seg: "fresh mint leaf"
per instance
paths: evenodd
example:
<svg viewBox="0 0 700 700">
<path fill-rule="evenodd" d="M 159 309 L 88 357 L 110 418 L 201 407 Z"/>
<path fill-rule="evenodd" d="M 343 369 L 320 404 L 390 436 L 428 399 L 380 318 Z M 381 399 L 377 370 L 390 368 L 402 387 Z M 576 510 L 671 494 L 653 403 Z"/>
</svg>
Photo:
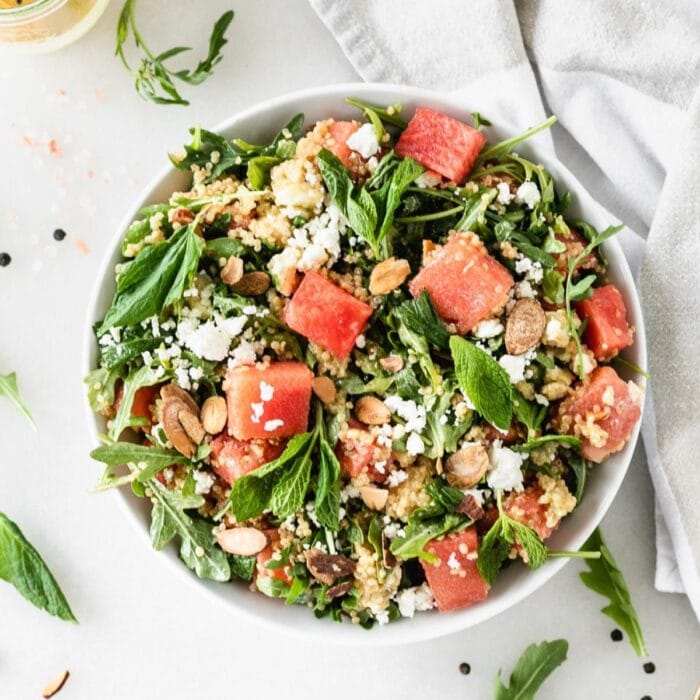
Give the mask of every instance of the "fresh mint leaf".
<svg viewBox="0 0 700 700">
<path fill-rule="evenodd" d="M 340 493 L 340 464 L 331 446 L 325 438 L 325 436 L 321 436 L 319 447 L 319 472 L 315 500 L 316 517 L 323 526 L 333 531 L 337 531 L 339 527 Z"/>
<path fill-rule="evenodd" d="M 310 454 L 315 441 L 312 437 L 303 452 L 287 466 L 272 489 L 269 507 L 276 516 L 283 519 L 296 512 L 303 506 L 306 493 L 310 484 L 312 463 Z"/>
<path fill-rule="evenodd" d="M 501 430 L 509 430 L 513 413 L 513 395 L 512 388 L 508 375 L 500 365 L 484 351 L 461 337 L 453 336 L 450 339 L 450 347 L 459 384 L 479 413 L 489 422 Z"/>
<path fill-rule="evenodd" d="M 528 430 L 528 436 L 531 437 L 539 430 L 546 416 L 547 408 L 524 398 L 520 392 L 516 392 L 513 398 L 513 413 L 517 421 L 523 424 Z"/>
<path fill-rule="evenodd" d="M 6 397 L 29 422 L 36 431 L 36 425 L 31 414 L 21 398 L 17 383 L 16 373 L 14 372 L 5 375 L 0 375 L 0 396 Z"/>
<path fill-rule="evenodd" d="M 404 535 L 393 539 L 390 546 L 391 552 L 400 559 L 406 560 L 414 558 L 419 558 L 429 563 L 436 563 L 437 557 L 433 554 L 425 550 L 425 546 L 432 540 L 457 529 L 470 522 L 466 516 L 455 513 L 441 514 L 436 517 L 424 518 L 424 513 L 418 513 L 423 509 L 419 509 L 412 513 L 406 526 Z"/>
<path fill-rule="evenodd" d="M 535 700 L 536 693 L 552 672 L 566 660 L 568 649 L 568 642 L 562 639 L 529 645 L 519 658 L 511 675 L 508 688 L 503 683 L 500 670 L 497 676 L 494 696 L 494 700 Z"/>
<path fill-rule="evenodd" d="M 414 160 L 410 158 L 403 158 L 393 173 L 389 182 L 386 198 L 383 209 L 384 209 L 383 219 L 376 237 L 380 242 L 385 239 L 393 222 L 395 213 L 407 188 L 426 170 Z"/>
<path fill-rule="evenodd" d="M 573 493 L 576 499 L 577 505 L 580 504 L 584 494 L 586 483 L 587 473 L 589 466 L 589 462 L 579 455 L 570 451 L 566 458 L 566 460 L 574 475 L 576 482 L 576 486 Z"/>
<path fill-rule="evenodd" d="M 597 593 L 609 599 L 610 603 L 602 609 L 603 613 L 612 619 L 627 633 L 629 640 L 638 656 L 647 656 L 648 654 L 643 634 L 638 616 L 633 604 L 626 581 L 613 556 L 606 544 L 600 529 L 596 529 L 582 547 L 582 551 L 599 551 L 602 556 L 598 559 L 586 559 L 586 564 L 591 571 L 580 573 L 580 578 L 587 587 Z"/>
<path fill-rule="evenodd" d="M 450 341 L 450 336 L 443 322 L 438 316 L 427 292 L 423 290 L 417 299 L 406 301 L 395 308 L 393 312 L 399 322 L 405 324 L 413 331 L 423 336 L 430 344 L 442 349 L 448 349 Z"/>
<path fill-rule="evenodd" d="M 65 597 L 54 577 L 38 552 L 25 537 L 18 526 L 4 514 L 0 512 L 0 578 L 13 585 L 18 592 L 36 607 L 45 610 L 50 614 L 66 621 L 77 622 Z"/>
</svg>

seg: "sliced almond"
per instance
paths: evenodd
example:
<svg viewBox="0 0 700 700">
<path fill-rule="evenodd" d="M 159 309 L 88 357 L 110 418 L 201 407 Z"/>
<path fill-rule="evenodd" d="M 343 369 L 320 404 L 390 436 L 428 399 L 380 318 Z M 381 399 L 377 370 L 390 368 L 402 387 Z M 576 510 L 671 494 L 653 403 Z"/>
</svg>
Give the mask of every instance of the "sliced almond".
<svg viewBox="0 0 700 700">
<path fill-rule="evenodd" d="M 215 435 L 221 432 L 225 427 L 228 416 L 226 400 L 222 397 L 218 396 L 213 396 L 206 399 L 202 406 L 200 416 L 204 430 L 211 435 Z"/>
<path fill-rule="evenodd" d="M 449 456 L 445 463 L 445 470 L 448 483 L 457 488 L 470 488 L 474 486 L 482 479 L 488 468 L 489 464 L 488 452 L 481 444 L 467 446 Z"/>
<path fill-rule="evenodd" d="M 379 362 L 383 369 L 389 372 L 395 373 L 401 371 L 404 366 L 404 361 L 402 357 L 395 355 L 391 355 L 380 359 Z"/>
<path fill-rule="evenodd" d="M 244 273 L 244 264 L 242 259 L 235 256 L 230 256 L 226 262 L 220 273 L 220 277 L 225 284 L 234 285 L 240 281 Z"/>
<path fill-rule="evenodd" d="M 383 509 L 387 502 L 389 493 L 387 489 L 367 485 L 359 488 L 360 496 L 362 500 L 368 508 L 379 511 Z"/>
<path fill-rule="evenodd" d="M 57 694 L 64 686 L 70 676 L 70 671 L 65 670 L 46 685 L 42 691 L 42 697 L 46 699 L 50 698 Z"/>
<path fill-rule="evenodd" d="M 200 445 L 203 441 L 206 433 L 199 419 L 189 411 L 183 410 L 178 412 L 178 418 L 181 424 L 188 436 L 196 445 Z"/>
<path fill-rule="evenodd" d="M 243 296 L 258 296 L 264 294 L 269 289 L 271 282 L 270 276 L 266 273 L 261 271 L 255 271 L 243 274 L 241 278 L 234 284 L 230 286 L 234 292 Z"/>
<path fill-rule="evenodd" d="M 311 548 L 305 552 L 307 568 L 315 579 L 330 586 L 338 579 L 353 574 L 355 567 L 355 562 L 348 558 L 340 555 L 333 555 L 316 548 Z"/>
<path fill-rule="evenodd" d="M 508 353 L 514 355 L 523 354 L 535 346 L 539 341 L 545 329 L 546 319 L 544 311 L 538 302 L 531 298 L 522 298 L 515 303 L 507 319 L 505 335 L 505 345 Z"/>
<path fill-rule="evenodd" d="M 314 377 L 312 384 L 312 389 L 315 395 L 326 405 L 331 404 L 336 400 L 337 391 L 334 382 L 329 378 L 324 376 Z"/>
<path fill-rule="evenodd" d="M 358 421 L 367 425 L 382 425 L 388 422 L 391 417 L 391 412 L 382 401 L 375 397 L 369 396 L 363 396 L 355 402 L 354 413 Z"/>
<path fill-rule="evenodd" d="M 335 585 L 329 588 L 326 592 L 326 597 L 330 600 L 344 595 L 349 592 L 353 585 L 353 581 L 347 581 Z"/>
<path fill-rule="evenodd" d="M 385 295 L 397 288 L 406 280 L 410 273 L 410 266 L 407 260 L 390 257 L 375 266 L 371 273 L 369 283 L 369 290 L 372 295 Z"/>
<path fill-rule="evenodd" d="M 218 543 L 223 550 L 231 554 L 242 556 L 252 556 L 257 554 L 266 548 L 268 544 L 268 539 L 264 532 L 252 527 L 241 527 L 219 531 L 216 536 Z"/>
<path fill-rule="evenodd" d="M 465 496 L 457 507 L 455 511 L 466 515 L 476 522 L 485 516 L 485 511 L 472 494 L 465 494 Z"/>
<path fill-rule="evenodd" d="M 161 398 L 166 402 L 170 399 L 177 399 L 184 403 L 194 415 L 199 416 L 199 407 L 191 395 L 177 384 L 173 382 L 162 387 L 160 391 Z"/>
<path fill-rule="evenodd" d="M 181 412 L 189 413 L 189 407 L 183 402 L 176 398 L 171 398 L 164 402 L 161 413 L 161 420 L 165 434 L 176 450 L 189 459 L 194 455 L 196 444 L 190 439 L 181 422 L 179 416 Z"/>
</svg>

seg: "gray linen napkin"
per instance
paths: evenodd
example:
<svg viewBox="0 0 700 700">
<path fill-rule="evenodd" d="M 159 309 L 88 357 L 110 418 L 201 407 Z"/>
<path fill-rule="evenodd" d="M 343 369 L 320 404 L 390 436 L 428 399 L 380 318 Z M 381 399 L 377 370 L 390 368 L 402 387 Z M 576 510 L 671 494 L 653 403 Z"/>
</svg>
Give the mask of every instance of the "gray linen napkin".
<svg viewBox="0 0 700 700">
<path fill-rule="evenodd" d="M 644 259 L 639 280 L 644 299 L 651 363 L 653 403 L 648 400 L 643 436 L 657 496 L 657 587 L 661 590 L 685 590 L 700 617 L 700 516 L 691 501 L 700 490 L 700 452 L 695 448 L 700 418 L 700 271 L 700 213 L 696 191 L 700 180 L 700 98 L 690 104 L 700 84 L 700 14 L 695 0 L 680 0 L 672 5 L 645 1 L 629 4 L 608 0 L 470 0 L 434 0 L 430 3 L 413 0 L 309 0 L 362 77 L 367 81 L 401 83 L 451 92 L 475 91 L 480 85 L 527 124 L 536 123 L 548 110 L 558 114 L 561 126 L 555 133 L 557 147 L 570 154 L 574 145 L 586 152 L 572 169 L 592 194 L 631 227 L 620 239 L 635 274 Z"/>
</svg>

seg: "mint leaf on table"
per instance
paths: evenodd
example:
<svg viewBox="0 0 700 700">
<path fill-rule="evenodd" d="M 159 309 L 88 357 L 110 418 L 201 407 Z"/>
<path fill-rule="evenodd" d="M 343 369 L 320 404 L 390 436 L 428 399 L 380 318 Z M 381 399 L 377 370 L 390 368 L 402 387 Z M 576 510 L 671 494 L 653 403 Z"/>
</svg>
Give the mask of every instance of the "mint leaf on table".
<svg viewBox="0 0 700 700">
<path fill-rule="evenodd" d="M 38 608 L 45 610 L 50 614 L 66 621 L 77 622 L 66 599 L 54 577 L 37 551 L 25 537 L 17 525 L 4 514 L 0 512 L 0 578 L 13 585 L 20 594 Z"/>
<path fill-rule="evenodd" d="M 450 347 L 459 384 L 479 413 L 490 423 L 502 430 L 509 430 L 513 413 L 513 391 L 508 375 L 502 367 L 487 353 L 463 338 L 453 335 L 450 339 Z"/>
<path fill-rule="evenodd" d="M 493 700 L 534 700 L 536 693 L 552 672 L 566 660 L 568 649 L 568 642 L 562 639 L 551 641 L 546 641 L 528 646 L 518 660 L 511 674 L 508 688 L 503 683 L 500 670 L 497 676 Z"/>
<path fill-rule="evenodd" d="M 14 372 L 5 375 L 0 375 L 0 396 L 5 396 L 19 411 L 25 417 L 36 431 L 36 425 L 31 414 L 26 406 L 23 402 L 20 395 L 17 384 L 16 373 Z"/>
<path fill-rule="evenodd" d="M 628 589 L 624 576 L 618 567 L 604 540 L 600 530 L 596 529 L 582 547 L 582 551 L 599 551 L 601 555 L 599 559 L 585 559 L 590 571 L 580 573 L 580 578 L 587 587 L 610 600 L 610 604 L 603 608 L 601 612 L 611 618 L 626 632 L 633 647 L 638 656 L 647 656 L 648 654 L 641 626 Z"/>
</svg>

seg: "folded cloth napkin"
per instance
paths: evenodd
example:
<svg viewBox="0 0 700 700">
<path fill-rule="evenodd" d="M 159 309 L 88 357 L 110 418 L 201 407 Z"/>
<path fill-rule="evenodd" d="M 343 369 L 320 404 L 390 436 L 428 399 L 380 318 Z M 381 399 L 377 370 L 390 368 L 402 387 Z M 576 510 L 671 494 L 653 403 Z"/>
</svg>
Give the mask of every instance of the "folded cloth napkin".
<svg viewBox="0 0 700 700">
<path fill-rule="evenodd" d="M 502 113 L 517 114 L 524 127 L 539 122 L 549 110 L 558 116 L 561 124 L 553 130 L 557 152 L 595 198 L 629 225 L 619 237 L 642 291 L 649 342 L 652 397 L 648 395 L 643 435 L 657 500 L 657 589 L 667 591 L 685 591 L 700 618 L 700 513 L 692 503 L 700 488 L 700 451 L 695 447 L 700 417 L 700 327 L 697 318 L 700 305 L 700 200 L 693 193 L 700 178 L 700 16 L 695 0 L 679 0 L 671 6 L 642 0 L 631 5 L 609 0 L 471 0 L 434 0 L 430 3 L 413 0 L 309 0 L 364 80 L 407 84 L 461 94 L 496 93 Z M 552 142 L 542 137 L 538 146 L 551 148 Z"/>
</svg>

